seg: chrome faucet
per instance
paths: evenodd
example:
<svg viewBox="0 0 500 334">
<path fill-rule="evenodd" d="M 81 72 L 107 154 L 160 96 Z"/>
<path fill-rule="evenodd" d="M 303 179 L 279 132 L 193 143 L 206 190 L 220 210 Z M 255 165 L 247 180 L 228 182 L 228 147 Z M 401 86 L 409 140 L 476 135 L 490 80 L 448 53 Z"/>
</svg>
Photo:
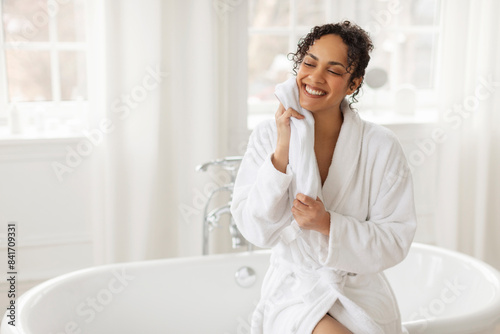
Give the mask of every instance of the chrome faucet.
<svg viewBox="0 0 500 334">
<path fill-rule="evenodd" d="M 213 190 L 209 196 L 203 212 L 203 255 L 207 255 L 209 252 L 209 233 L 215 228 L 220 226 L 219 223 L 222 215 L 229 215 L 230 218 L 229 229 L 232 241 L 232 248 L 235 249 L 246 245 L 249 251 L 253 249 L 252 244 L 246 241 L 239 231 L 231 214 L 230 209 L 235 178 L 242 159 L 242 157 L 236 156 L 232 156 L 207 162 L 196 167 L 196 171 L 207 171 L 210 166 L 217 166 L 229 172 L 230 174 L 230 182 Z M 229 202 L 222 206 L 214 209 L 208 212 L 208 209 L 214 196 L 221 192 L 226 192 L 230 194 Z"/>
</svg>

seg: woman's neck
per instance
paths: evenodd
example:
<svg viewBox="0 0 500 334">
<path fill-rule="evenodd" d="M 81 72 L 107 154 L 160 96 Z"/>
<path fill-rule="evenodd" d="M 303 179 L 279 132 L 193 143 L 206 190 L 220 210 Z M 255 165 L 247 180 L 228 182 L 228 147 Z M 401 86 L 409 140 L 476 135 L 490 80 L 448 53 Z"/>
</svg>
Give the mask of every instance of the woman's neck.
<svg viewBox="0 0 500 334">
<path fill-rule="evenodd" d="M 324 111 L 317 113 L 312 113 L 315 120 L 315 137 L 318 138 L 326 139 L 330 137 L 337 137 L 340 131 L 343 121 L 343 114 L 341 110 L 340 105 L 332 110 L 328 111 Z"/>
</svg>

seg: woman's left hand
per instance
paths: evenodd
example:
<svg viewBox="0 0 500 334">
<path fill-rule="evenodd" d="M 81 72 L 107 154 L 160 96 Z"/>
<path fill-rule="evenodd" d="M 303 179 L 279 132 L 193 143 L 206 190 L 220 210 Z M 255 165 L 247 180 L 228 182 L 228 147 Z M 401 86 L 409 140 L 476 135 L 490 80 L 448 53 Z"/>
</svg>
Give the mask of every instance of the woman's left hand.
<svg viewBox="0 0 500 334">
<path fill-rule="evenodd" d="M 292 213 L 299 226 L 304 229 L 315 230 L 325 235 L 329 236 L 330 226 L 330 214 L 326 210 L 322 201 L 318 197 L 315 201 L 313 198 L 300 193 L 298 193 L 293 203 Z"/>
</svg>

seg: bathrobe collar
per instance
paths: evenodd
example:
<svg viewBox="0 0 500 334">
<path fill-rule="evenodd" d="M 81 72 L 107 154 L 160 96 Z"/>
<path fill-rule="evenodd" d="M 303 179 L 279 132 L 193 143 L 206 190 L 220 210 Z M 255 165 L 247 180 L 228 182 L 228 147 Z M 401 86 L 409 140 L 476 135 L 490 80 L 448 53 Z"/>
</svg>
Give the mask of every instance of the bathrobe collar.
<svg viewBox="0 0 500 334">
<path fill-rule="evenodd" d="M 328 175 L 323 185 L 322 191 L 324 203 L 334 210 L 341 204 L 355 173 L 360 157 L 362 140 L 363 140 L 364 123 L 356 112 L 351 109 L 347 100 L 345 98 L 340 106 L 343 113 L 344 118 L 334 152 Z"/>
</svg>

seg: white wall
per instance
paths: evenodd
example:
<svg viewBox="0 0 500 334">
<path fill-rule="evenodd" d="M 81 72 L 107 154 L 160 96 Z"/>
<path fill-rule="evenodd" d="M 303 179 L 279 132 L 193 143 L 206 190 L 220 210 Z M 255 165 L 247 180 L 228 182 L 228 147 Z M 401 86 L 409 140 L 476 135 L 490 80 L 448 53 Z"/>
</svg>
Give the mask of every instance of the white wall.
<svg viewBox="0 0 500 334">
<path fill-rule="evenodd" d="M 91 157 L 83 162 L 60 183 L 52 167 L 54 161 L 65 162 L 69 146 L 73 147 L 79 142 L 71 139 L 45 140 L 27 140 L 0 141 L 0 201 L 1 237 L 0 253 L 6 255 L 7 251 L 5 239 L 8 222 L 17 222 L 16 241 L 16 270 L 18 274 L 18 295 L 34 284 L 54 276 L 89 266 L 94 265 L 93 240 L 91 221 L 93 191 L 92 184 L 92 162 Z M 2 281 L 0 285 L 0 301 L 2 310 L 7 301 L 6 283 Z M 2 269 L 6 273 L 7 257 L 2 255 Z"/>
</svg>

